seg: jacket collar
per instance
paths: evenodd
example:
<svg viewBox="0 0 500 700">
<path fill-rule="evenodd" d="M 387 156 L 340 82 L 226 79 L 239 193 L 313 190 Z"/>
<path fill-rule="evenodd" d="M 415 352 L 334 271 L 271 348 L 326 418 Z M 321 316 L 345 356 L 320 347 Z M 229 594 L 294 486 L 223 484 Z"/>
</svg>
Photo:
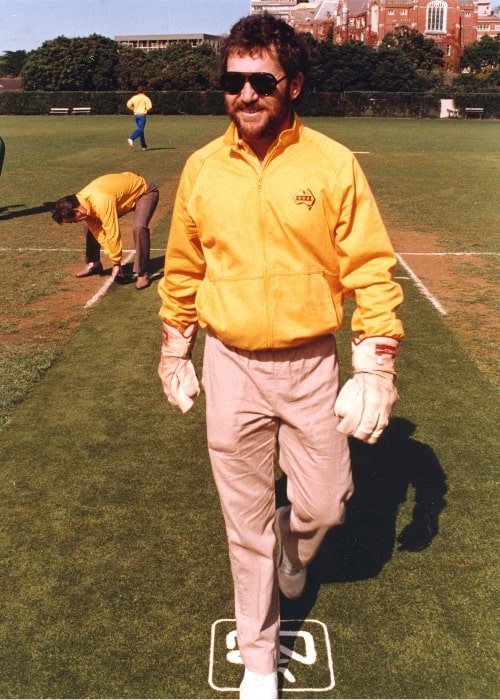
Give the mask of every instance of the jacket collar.
<svg viewBox="0 0 500 700">
<path fill-rule="evenodd" d="M 270 147 L 269 152 L 277 148 L 281 150 L 292 144 L 297 142 L 302 128 L 302 123 L 296 114 L 294 114 L 293 122 L 291 127 L 282 131 L 272 146 Z M 242 151 L 250 152 L 250 148 L 239 136 L 236 126 L 231 122 L 224 135 L 224 143 L 232 150 L 238 153 Z"/>
</svg>

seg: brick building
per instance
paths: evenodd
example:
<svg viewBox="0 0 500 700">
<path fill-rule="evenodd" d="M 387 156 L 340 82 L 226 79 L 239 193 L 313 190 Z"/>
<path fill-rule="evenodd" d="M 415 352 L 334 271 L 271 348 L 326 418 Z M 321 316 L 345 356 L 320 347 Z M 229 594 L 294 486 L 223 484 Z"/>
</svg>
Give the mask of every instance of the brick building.
<svg viewBox="0 0 500 700">
<path fill-rule="evenodd" d="M 457 71 L 460 56 L 465 46 L 476 40 L 477 6 L 472 0 L 339 0 L 339 5 L 334 33 L 334 40 L 339 43 L 349 40 L 359 40 L 374 46 L 380 43 L 386 34 L 402 26 L 415 30 L 434 40 L 444 53 L 445 66 L 450 70 Z"/>
<path fill-rule="evenodd" d="M 253 14 L 266 11 L 286 19 L 297 31 L 310 33 L 318 40 L 326 39 L 330 32 L 335 42 L 340 43 L 350 40 L 358 40 L 373 46 L 378 46 L 386 34 L 402 26 L 418 31 L 428 38 L 432 38 L 443 51 L 447 70 L 458 71 L 459 58 L 465 46 L 485 35 L 495 36 L 500 34 L 500 17 L 491 15 L 489 0 L 314 0 L 297 4 L 286 0 L 251 0 L 251 10 Z M 288 4 L 287 17 L 285 11 Z"/>
</svg>

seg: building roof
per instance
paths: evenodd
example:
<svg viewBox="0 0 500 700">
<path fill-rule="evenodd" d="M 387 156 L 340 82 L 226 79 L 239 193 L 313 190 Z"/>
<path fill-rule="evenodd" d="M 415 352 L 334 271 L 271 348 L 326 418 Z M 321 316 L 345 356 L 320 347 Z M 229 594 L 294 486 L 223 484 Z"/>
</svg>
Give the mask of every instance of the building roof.
<svg viewBox="0 0 500 700">
<path fill-rule="evenodd" d="M 369 0 L 344 0 L 347 6 L 350 13 L 353 14 L 360 14 L 367 11 L 369 7 Z M 415 0 L 411 0 L 412 3 Z"/>
<path fill-rule="evenodd" d="M 327 20 L 334 17 L 337 11 L 338 5 L 338 0 L 323 0 L 318 8 L 317 12 L 314 18 L 316 20 Z"/>
<path fill-rule="evenodd" d="M 194 34 L 165 34 L 131 35 L 115 36 L 114 40 L 118 42 L 138 40 L 150 40 L 154 41 L 165 40 L 169 41 L 184 40 L 212 39 L 213 40 L 220 39 L 220 35 L 213 35 L 201 33 Z"/>
<path fill-rule="evenodd" d="M 292 18 L 299 21 L 303 20 L 317 21 L 328 20 L 332 18 L 336 15 L 338 6 L 338 0 L 314 0 L 307 3 L 300 3 L 293 8 L 290 13 Z"/>
</svg>

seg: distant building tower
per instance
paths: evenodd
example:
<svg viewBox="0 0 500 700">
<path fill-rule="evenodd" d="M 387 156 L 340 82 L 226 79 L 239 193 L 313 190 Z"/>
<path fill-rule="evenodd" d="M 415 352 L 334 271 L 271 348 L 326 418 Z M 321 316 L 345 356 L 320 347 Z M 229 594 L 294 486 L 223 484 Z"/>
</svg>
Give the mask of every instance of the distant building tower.
<svg viewBox="0 0 500 700">
<path fill-rule="evenodd" d="M 285 21 L 288 21 L 290 11 L 296 6 L 296 0 L 251 0 L 251 15 L 258 15 L 266 12 L 276 17 Z"/>
</svg>

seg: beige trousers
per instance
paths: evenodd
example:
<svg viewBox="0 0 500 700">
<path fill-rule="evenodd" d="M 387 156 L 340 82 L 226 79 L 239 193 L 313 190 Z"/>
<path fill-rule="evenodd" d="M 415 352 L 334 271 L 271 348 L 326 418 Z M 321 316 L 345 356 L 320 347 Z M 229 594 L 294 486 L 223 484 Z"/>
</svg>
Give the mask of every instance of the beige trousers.
<svg viewBox="0 0 500 700">
<path fill-rule="evenodd" d="M 291 504 L 290 531 L 284 538 L 287 553 L 293 564 L 305 566 L 313 559 L 328 529 L 343 522 L 346 502 L 353 491 L 347 438 L 335 429 L 338 422 L 332 410 L 340 381 L 334 336 L 325 336 L 297 348 L 250 352 L 226 346 L 209 332 L 206 339 L 202 381 L 206 392 L 208 448 L 226 526 L 232 575 L 234 583 L 236 620 L 238 644 L 244 665 L 255 673 L 267 674 L 275 670 L 279 659 L 279 595 L 276 578 L 274 521 L 275 515 L 275 492 L 274 459 L 278 456 L 281 469 L 287 476 L 287 496 Z"/>
</svg>

